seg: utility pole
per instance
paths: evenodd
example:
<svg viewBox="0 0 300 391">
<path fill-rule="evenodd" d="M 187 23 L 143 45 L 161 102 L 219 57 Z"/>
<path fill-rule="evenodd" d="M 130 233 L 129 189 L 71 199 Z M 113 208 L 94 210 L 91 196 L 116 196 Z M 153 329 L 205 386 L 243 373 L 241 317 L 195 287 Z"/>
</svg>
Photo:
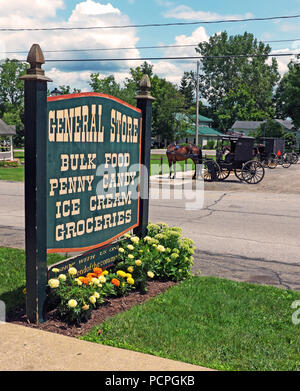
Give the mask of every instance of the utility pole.
<svg viewBox="0 0 300 391">
<path fill-rule="evenodd" d="M 199 134 L 198 136 L 199 128 L 199 84 L 200 66 L 200 60 L 198 60 L 197 63 L 197 67 L 196 86 L 196 130 L 195 139 L 195 143 L 198 147 L 199 141 Z"/>
</svg>

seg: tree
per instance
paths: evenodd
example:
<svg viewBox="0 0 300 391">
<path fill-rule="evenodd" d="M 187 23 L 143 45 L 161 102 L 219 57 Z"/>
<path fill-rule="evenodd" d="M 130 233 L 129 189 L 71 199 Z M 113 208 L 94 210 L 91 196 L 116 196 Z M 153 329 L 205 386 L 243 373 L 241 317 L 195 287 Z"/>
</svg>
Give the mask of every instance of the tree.
<svg viewBox="0 0 300 391">
<path fill-rule="evenodd" d="M 179 90 L 184 97 L 184 104 L 187 109 L 193 105 L 195 104 L 195 90 L 196 86 L 195 79 L 195 75 L 193 71 L 189 71 L 191 72 L 184 72 L 179 89 Z"/>
<path fill-rule="evenodd" d="M 300 128 L 300 62 L 291 61 L 288 66 L 289 70 L 283 77 L 280 82 L 276 94 L 277 114 L 279 118 L 283 118 L 290 117 L 293 121 L 293 123 L 296 128 Z M 297 58 L 300 59 L 300 57 Z"/>
<path fill-rule="evenodd" d="M 278 67 L 276 59 L 272 59 L 271 64 L 267 63 L 268 55 L 271 50 L 270 46 L 256 40 L 252 34 L 246 32 L 242 35 L 228 36 L 227 31 L 211 36 L 209 42 L 203 42 L 198 45 L 197 52 L 204 56 L 202 60 L 202 73 L 200 76 L 200 91 L 201 97 L 207 100 L 210 106 L 211 116 L 214 120 L 214 126 L 222 130 L 228 130 L 236 120 L 264 120 L 275 116 L 275 105 L 273 101 L 273 90 L 279 79 Z M 240 57 L 228 57 L 232 55 L 236 55 Z M 211 58 L 216 56 L 220 56 L 220 58 Z M 254 56 L 248 58 L 246 55 Z"/>
<path fill-rule="evenodd" d="M 287 151 L 292 151 L 296 146 L 296 136 L 295 134 L 291 132 L 286 132 L 284 136 L 285 142 L 285 146 Z"/>
<path fill-rule="evenodd" d="M 257 129 L 255 137 L 258 139 L 264 137 L 283 138 L 284 138 L 285 134 L 284 129 L 277 121 L 273 120 L 267 120 L 266 122 L 262 123 L 258 129 Z"/>
<path fill-rule="evenodd" d="M 189 137 L 188 131 L 186 130 L 195 128 L 195 124 L 188 115 L 180 115 L 180 114 L 175 116 L 174 127 L 174 141 L 178 142 L 178 141 Z"/>
<path fill-rule="evenodd" d="M 91 82 L 90 80 L 89 84 L 91 87 L 93 92 L 103 93 L 109 95 L 116 97 L 129 103 L 136 106 L 136 102 L 134 99 L 134 95 L 135 95 L 133 91 L 129 91 L 126 87 L 121 87 L 120 83 L 117 83 L 114 76 L 110 75 L 106 77 L 101 78 L 99 73 L 94 73 L 90 75 Z"/>
<path fill-rule="evenodd" d="M 58 87 L 58 89 L 61 93 L 63 95 L 78 93 L 82 92 L 81 91 L 81 89 L 73 88 L 73 91 L 72 91 L 70 86 L 68 85 L 62 85 Z"/>
<path fill-rule="evenodd" d="M 15 136 L 14 141 L 17 146 L 23 145 L 24 139 L 24 82 L 19 79 L 19 77 L 25 74 L 28 67 L 28 65 L 19 61 L 6 59 L 0 66 L 0 117 L 9 125 L 16 125 L 16 131 L 17 135 Z"/>
<path fill-rule="evenodd" d="M 99 92 L 114 96 L 136 106 L 136 101 L 135 97 L 140 89 L 139 85 L 142 78 L 143 74 L 148 74 L 151 82 L 151 94 L 155 99 L 153 106 L 152 125 L 153 135 L 160 135 L 163 139 L 174 140 L 176 123 L 175 120 L 176 113 L 181 110 L 184 105 L 184 97 L 178 90 L 177 86 L 153 74 L 153 65 L 144 62 L 142 65 L 135 68 L 131 68 L 129 72 L 131 75 L 124 80 L 124 87 L 117 83 L 113 75 L 101 78 L 99 73 L 94 73 L 89 76 L 91 80 L 89 84 L 94 92 Z"/>
<path fill-rule="evenodd" d="M 154 137 L 159 135 L 162 139 L 174 140 L 175 138 L 176 119 L 176 113 L 182 111 L 184 104 L 184 97 L 177 88 L 177 86 L 154 74 L 153 73 L 153 65 L 144 62 L 142 65 L 135 68 L 130 68 L 130 77 L 126 78 L 125 85 L 128 95 L 133 94 L 135 95 L 139 90 L 139 84 L 142 78 L 143 74 L 148 74 L 151 84 L 151 95 L 156 99 L 153 103 L 152 128 Z"/>
</svg>

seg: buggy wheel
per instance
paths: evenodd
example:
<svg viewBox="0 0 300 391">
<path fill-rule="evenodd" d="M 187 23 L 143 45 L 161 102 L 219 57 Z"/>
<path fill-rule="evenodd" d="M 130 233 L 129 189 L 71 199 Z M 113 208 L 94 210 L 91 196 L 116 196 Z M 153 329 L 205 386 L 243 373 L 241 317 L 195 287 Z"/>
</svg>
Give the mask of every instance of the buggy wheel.
<svg viewBox="0 0 300 391">
<path fill-rule="evenodd" d="M 298 155 L 294 152 L 292 152 L 291 156 L 292 164 L 297 164 L 299 159 Z"/>
<path fill-rule="evenodd" d="M 245 182 L 249 184 L 257 184 L 263 180 L 265 174 L 265 170 L 264 168 L 259 162 L 255 161 L 249 161 L 244 164 L 244 165 L 242 169 L 242 177 Z"/>
<path fill-rule="evenodd" d="M 228 177 L 230 174 L 231 170 L 227 168 L 222 167 L 222 169 L 221 167 L 217 174 L 217 178 L 219 181 L 223 181 L 228 178 Z"/>
<path fill-rule="evenodd" d="M 218 179 L 218 173 L 220 172 L 220 168 L 218 164 L 215 161 L 211 160 L 207 160 L 203 162 L 202 178 L 203 176 L 204 181 L 209 182 L 211 182 Z"/>
<path fill-rule="evenodd" d="M 267 165 L 269 169 L 275 169 L 277 167 L 278 163 L 278 159 L 276 155 L 275 154 L 271 154 L 268 159 L 268 163 Z"/>
<path fill-rule="evenodd" d="M 235 169 L 234 172 L 236 177 L 241 181 L 243 181 L 242 172 L 242 170 L 240 169 Z"/>
<path fill-rule="evenodd" d="M 291 166 L 292 162 L 292 161 L 289 155 L 285 154 L 286 155 L 282 156 L 281 164 L 283 168 L 289 168 Z"/>
</svg>

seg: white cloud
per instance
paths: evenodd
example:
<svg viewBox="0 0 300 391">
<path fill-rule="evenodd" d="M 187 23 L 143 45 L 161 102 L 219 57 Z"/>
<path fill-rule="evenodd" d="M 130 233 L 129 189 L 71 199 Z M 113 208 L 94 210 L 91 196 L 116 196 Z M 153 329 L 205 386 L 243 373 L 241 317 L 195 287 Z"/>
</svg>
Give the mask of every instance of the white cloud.
<svg viewBox="0 0 300 391">
<path fill-rule="evenodd" d="M 164 52 L 163 57 L 191 57 L 197 56 L 195 49 L 198 43 L 210 40 L 208 36 L 204 27 L 197 27 L 190 36 L 184 35 L 179 35 L 175 37 L 174 42 L 170 45 L 196 45 L 192 47 L 184 47 L 176 48 L 178 47 L 167 48 Z M 169 81 L 175 83 L 179 85 L 184 72 L 185 71 L 189 71 L 191 70 L 196 71 L 196 60 L 191 59 L 189 60 L 173 60 L 171 63 L 170 60 L 162 60 L 158 62 L 154 63 L 154 72 L 160 76 L 165 78 Z"/>
<path fill-rule="evenodd" d="M 281 75 L 281 76 L 287 72 L 288 70 L 288 65 L 292 59 L 296 59 L 295 58 L 294 56 L 283 56 L 281 57 L 276 57 L 278 64 L 278 70 Z M 273 54 L 284 53 L 293 53 L 297 54 L 299 53 L 299 49 L 295 49 L 285 48 L 286 49 L 282 49 L 274 50 L 272 52 Z M 267 61 L 270 64 L 272 60 L 271 56 Z"/>
<path fill-rule="evenodd" d="M 105 5 L 103 4 L 98 3 L 92 0 L 87 0 L 84 2 L 80 2 L 82 3 L 77 4 L 74 10 L 70 19 L 70 22 L 78 21 L 75 19 L 80 15 L 86 15 L 90 17 L 102 15 L 111 15 L 109 14 L 121 15 L 121 13 L 119 9 L 115 8 L 109 3 Z"/>
<path fill-rule="evenodd" d="M 209 36 L 208 36 L 204 27 L 198 27 L 197 29 L 193 31 L 193 33 L 189 36 L 183 34 L 175 37 L 175 41 L 172 45 L 196 45 L 193 47 L 189 47 L 191 46 L 179 48 L 168 48 L 165 53 L 165 56 L 195 56 L 196 54 L 195 47 L 200 43 L 209 40 Z"/>
<path fill-rule="evenodd" d="M 64 6 L 63 0 L 35 0 L 38 12 L 32 12 L 33 6 L 29 7 L 28 0 L 10 0 L 5 8 L 5 12 L 0 14 L 0 26 L 19 28 L 68 27 L 85 27 L 119 25 L 130 24 L 130 18 L 109 3 L 104 4 L 104 1 L 94 0 L 82 1 L 76 5 L 68 19 L 63 20 L 53 19 L 57 10 Z M 11 32 L 1 36 L 1 46 L 5 46 L 7 51 L 28 51 L 33 43 L 39 43 L 43 51 L 52 50 L 85 49 L 131 47 L 135 47 L 139 39 L 134 28 L 128 29 L 102 29 L 58 31 L 37 31 Z M 136 66 L 136 62 L 131 61 L 121 62 L 69 62 L 51 63 L 46 60 L 69 58 L 75 59 L 120 58 L 129 56 L 127 51 L 115 50 L 117 51 L 100 51 L 64 53 L 60 52 L 54 53 L 44 53 L 46 61 L 44 68 L 54 82 L 53 85 L 69 84 L 71 87 L 86 88 L 91 72 L 98 72 L 103 76 L 116 73 L 120 74 L 128 72 L 130 67 Z M 139 50 L 131 50 L 130 56 L 140 58 Z M 27 54 L 13 56 L 14 58 L 25 59 Z M 0 0 L 0 6 L 7 2 L 7 0 Z"/>
<path fill-rule="evenodd" d="M 193 20 L 210 21 L 223 20 L 221 19 L 228 20 L 244 18 L 249 18 L 253 16 L 250 12 L 243 15 L 223 15 L 216 13 L 203 11 L 199 10 L 199 11 L 194 10 L 190 7 L 185 5 L 180 5 L 176 7 L 167 11 L 163 14 L 165 18 L 172 18 L 186 20 Z"/>
<path fill-rule="evenodd" d="M 31 0 L 30 2 L 22 0 L 0 0 L 1 18 L 5 18 L 9 25 L 2 25 L 8 27 L 15 27 L 17 24 L 16 20 L 18 21 L 28 18 L 33 20 L 37 18 L 37 14 L 39 19 L 50 18 L 55 17 L 58 9 L 64 8 L 64 0 Z"/>
</svg>

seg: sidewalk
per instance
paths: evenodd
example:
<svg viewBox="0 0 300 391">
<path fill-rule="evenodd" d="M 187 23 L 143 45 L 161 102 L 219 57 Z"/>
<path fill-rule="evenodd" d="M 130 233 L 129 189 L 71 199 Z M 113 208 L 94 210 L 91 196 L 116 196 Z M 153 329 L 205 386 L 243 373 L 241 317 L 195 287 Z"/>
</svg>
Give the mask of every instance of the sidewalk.
<svg viewBox="0 0 300 391">
<path fill-rule="evenodd" d="M 211 371 L 210 369 L 144 354 L 125 350 L 80 340 L 75 338 L 68 337 L 31 328 L 7 323 L 0 323 L 0 371 Z"/>
</svg>

